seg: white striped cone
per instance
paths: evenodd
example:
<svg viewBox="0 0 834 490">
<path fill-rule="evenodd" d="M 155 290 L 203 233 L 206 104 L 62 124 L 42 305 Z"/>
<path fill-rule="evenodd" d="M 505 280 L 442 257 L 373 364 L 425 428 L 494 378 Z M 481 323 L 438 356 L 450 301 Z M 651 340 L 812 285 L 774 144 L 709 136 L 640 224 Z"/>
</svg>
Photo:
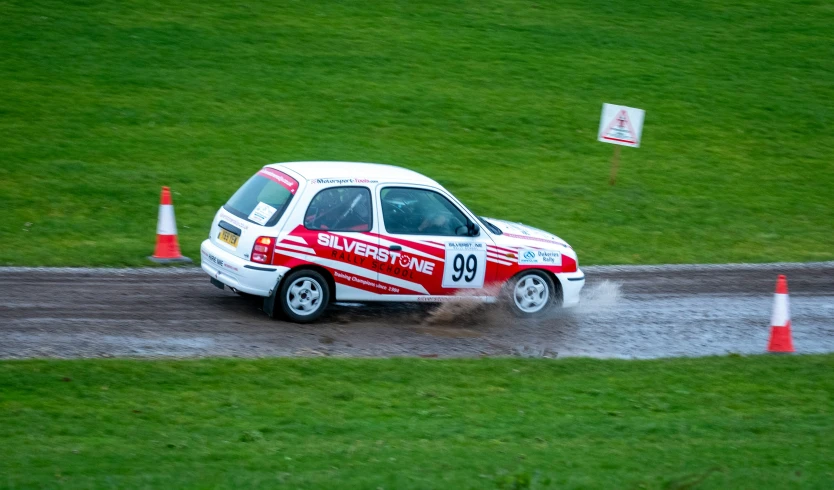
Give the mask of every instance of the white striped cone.
<svg viewBox="0 0 834 490">
<path fill-rule="evenodd" d="M 173 205 L 169 188 L 167 186 L 162 188 L 158 218 L 157 231 L 157 238 L 155 252 L 149 259 L 155 262 L 161 263 L 184 262 L 192 262 L 189 258 L 182 256 L 180 250 L 177 238 L 177 232 Z"/>
<path fill-rule="evenodd" d="M 781 353 L 785 353 L 794 352 L 791 333 L 791 327 L 789 301 L 786 276 L 780 275 L 777 280 L 776 291 L 774 295 L 774 301 L 771 320 L 771 332 L 768 347 L 768 352 Z"/>
</svg>

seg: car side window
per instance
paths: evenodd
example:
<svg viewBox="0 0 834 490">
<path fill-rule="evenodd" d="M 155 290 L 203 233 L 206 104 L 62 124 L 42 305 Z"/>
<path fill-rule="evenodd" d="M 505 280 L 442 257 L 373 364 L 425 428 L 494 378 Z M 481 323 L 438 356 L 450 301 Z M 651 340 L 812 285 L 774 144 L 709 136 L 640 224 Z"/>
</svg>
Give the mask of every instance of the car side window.
<svg viewBox="0 0 834 490">
<path fill-rule="evenodd" d="M 312 200 L 305 214 L 304 225 L 307 229 L 313 230 L 336 231 L 346 231 L 361 232 L 370 231 L 372 227 L 372 217 L 371 194 L 369 189 L 365 187 L 334 187 L 320 191 Z"/>
<path fill-rule="evenodd" d="M 431 190 L 403 187 L 387 187 L 381 190 L 381 205 L 384 225 L 387 232 L 394 234 L 422 235 L 457 236 L 467 235 L 466 225 L 468 220 L 464 214 L 442 194 Z"/>
</svg>

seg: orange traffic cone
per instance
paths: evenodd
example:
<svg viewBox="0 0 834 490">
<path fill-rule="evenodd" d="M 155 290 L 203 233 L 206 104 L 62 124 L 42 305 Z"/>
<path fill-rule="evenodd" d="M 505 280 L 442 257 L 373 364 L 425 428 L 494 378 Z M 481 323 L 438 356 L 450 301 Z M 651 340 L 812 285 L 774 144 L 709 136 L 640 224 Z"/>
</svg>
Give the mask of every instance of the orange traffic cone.
<svg viewBox="0 0 834 490">
<path fill-rule="evenodd" d="M 188 263 L 193 262 L 189 258 L 182 256 L 180 250 L 177 238 L 177 233 L 173 206 L 169 187 L 165 186 L 162 189 L 157 228 L 157 240 L 154 254 L 149 259 L 158 263 Z"/>
<path fill-rule="evenodd" d="M 792 341 L 788 293 L 786 277 L 783 275 L 779 275 L 777 281 L 771 323 L 771 332 L 768 347 L 768 351 L 772 353 L 793 353 L 794 349 Z"/>
</svg>

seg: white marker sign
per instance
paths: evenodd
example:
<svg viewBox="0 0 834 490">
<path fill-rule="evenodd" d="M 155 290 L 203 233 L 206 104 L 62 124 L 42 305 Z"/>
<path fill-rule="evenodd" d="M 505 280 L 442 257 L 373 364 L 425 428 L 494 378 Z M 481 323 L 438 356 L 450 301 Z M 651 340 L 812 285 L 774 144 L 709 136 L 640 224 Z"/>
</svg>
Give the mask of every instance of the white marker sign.
<svg viewBox="0 0 834 490">
<path fill-rule="evenodd" d="M 598 136 L 598 141 L 619 145 L 639 148 L 640 144 L 645 111 L 641 109 L 615 105 L 605 103 L 603 106 Z"/>
</svg>

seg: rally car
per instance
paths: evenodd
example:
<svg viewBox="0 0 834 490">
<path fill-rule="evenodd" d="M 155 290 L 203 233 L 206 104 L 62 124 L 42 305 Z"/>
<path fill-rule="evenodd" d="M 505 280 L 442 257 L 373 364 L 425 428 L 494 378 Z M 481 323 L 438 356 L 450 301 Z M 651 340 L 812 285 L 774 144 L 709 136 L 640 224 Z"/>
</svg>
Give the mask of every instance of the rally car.
<svg viewBox="0 0 834 490">
<path fill-rule="evenodd" d="M 576 306 L 584 282 L 575 251 L 556 235 L 517 223 L 476 216 L 438 183 L 414 171 L 389 165 L 341 162 L 296 162 L 267 165 L 254 174 L 217 213 L 207 238 L 201 245 L 201 265 L 216 286 L 264 298 L 264 311 L 271 316 L 280 315 L 303 324 L 318 319 L 330 302 L 438 302 L 472 299 L 487 302 L 503 301 L 520 316 L 540 315 L 553 306 Z"/>
</svg>

